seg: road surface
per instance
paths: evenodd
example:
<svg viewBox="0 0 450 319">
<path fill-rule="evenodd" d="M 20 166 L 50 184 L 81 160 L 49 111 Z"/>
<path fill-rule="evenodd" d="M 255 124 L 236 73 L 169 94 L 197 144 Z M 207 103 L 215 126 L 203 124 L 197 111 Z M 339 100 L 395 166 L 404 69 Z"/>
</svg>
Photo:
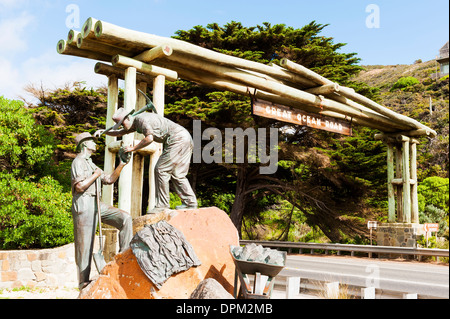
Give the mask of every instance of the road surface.
<svg viewBox="0 0 450 319">
<path fill-rule="evenodd" d="M 374 287 L 379 291 L 393 291 L 401 293 L 417 293 L 419 297 L 438 298 L 449 298 L 449 267 L 446 265 L 441 265 L 408 261 L 392 261 L 388 260 L 351 257 L 345 257 L 298 255 L 290 255 L 287 259 L 286 266 L 278 276 L 285 277 L 295 276 L 314 280 L 331 282 L 336 281 L 351 286 L 370 287 Z"/>
</svg>

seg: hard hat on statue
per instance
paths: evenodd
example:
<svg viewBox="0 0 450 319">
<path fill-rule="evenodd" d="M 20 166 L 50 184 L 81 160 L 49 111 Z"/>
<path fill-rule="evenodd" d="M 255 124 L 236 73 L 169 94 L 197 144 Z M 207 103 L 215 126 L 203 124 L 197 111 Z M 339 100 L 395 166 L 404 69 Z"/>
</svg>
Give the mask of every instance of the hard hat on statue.
<svg viewBox="0 0 450 319">
<path fill-rule="evenodd" d="M 96 138 L 93 136 L 88 132 L 84 132 L 82 133 L 81 133 L 75 137 L 76 150 L 78 151 L 81 144 L 82 143 L 88 140 L 92 140 L 96 141 Z"/>
<path fill-rule="evenodd" d="M 119 108 L 115 113 L 112 118 L 116 124 L 117 125 L 114 125 L 113 129 L 116 129 L 120 127 L 125 119 L 130 115 L 132 115 L 135 111 L 134 109 L 130 111 L 127 111 L 123 108 Z"/>
</svg>

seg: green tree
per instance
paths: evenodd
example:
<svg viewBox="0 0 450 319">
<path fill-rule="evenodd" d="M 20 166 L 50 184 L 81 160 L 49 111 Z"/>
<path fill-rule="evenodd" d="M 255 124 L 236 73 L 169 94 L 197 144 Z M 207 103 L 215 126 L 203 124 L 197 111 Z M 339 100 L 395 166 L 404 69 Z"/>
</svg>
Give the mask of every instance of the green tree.
<svg viewBox="0 0 450 319">
<path fill-rule="evenodd" d="M 193 164 L 191 172 L 191 181 L 203 203 L 214 202 L 214 198 L 234 199 L 229 211 L 232 220 L 240 233 L 243 217 L 258 220 L 259 212 L 266 210 L 267 206 L 282 200 L 287 200 L 305 215 L 308 223 L 319 226 L 330 239 L 338 242 L 342 237 L 342 232 L 351 233 L 361 233 L 363 228 L 356 224 L 352 217 L 342 219 L 342 215 L 351 215 L 361 204 L 362 191 L 358 191 L 364 183 L 356 178 L 339 173 L 326 150 L 332 143 L 341 143 L 342 137 L 335 137 L 330 133 L 316 131 L 300 126 L 292 126 L 293 133 L 280 133 L 279 151 L 280 157 L 284 164 L 280 164 L 277 173 L 269 176 L 259 174 L 260 164 L 243 163 L 233 164 Z M 197 26 L 187 31 L 176 31 L 177 38 L 223 53 L 263 63 L 276 63 L 284 57 L 301 64 L 332 80 L 351 87 L 372 98 L 378 92 L 365 85 L 352 82 L 350 78 L 361 70 L 355 53 L 343 53 L 339 51 L 345 44 L 333 42 L 333 38 L 319 35 L 327 25 L 318 24 L 314 21 L 300 29 L 267 23 L 253 27 L 244 27 L 241 23 L 233 21 L 221 27 L 216 22 L 205 27 Z M 169 85 L 166 98 L 166 116 L 190 128 L 193 119 L 201 119 L 203 128 L 214 127 L 221 129 L 240 127 L 244 130 L 248 127 L 282 127 L 287 124 L 261 118 L 254 118 L 251 114 L 251 102 L 249 97 L 241 96 L 227 92 L 217 92 L 208 88 L 184 81 L 178 81 Z"/>
<path fill-rule="evenodd" d="M 86 88 L 83 82 L 75 82 L 68 84 L 64 87 L 53 90 L 45 90 L 31 85 L 26 88 L 28 92 L 36 97 L 39 101 L 38 105 L 34 105 L 30 108 L 37 123 L 46 128 L 55 138 L 57 142 L 53 156 L 55 163 L 54 169 L 58 172 L 54 177 L 63 185 L 65 190 L 70 190 L 70 168 L 75 152 L 74 137 L 78 134 L 84 132 L 89 132 L 93 134 L 97 129 L 105 128 L 106 122 L 106 107 L 107 93 L 105 88 L 101 88 L 96 90 Z M 104 143 L 98 143 L 98 151 L 94 154 L 93 159 L 96 163 L 103 163 Z M 119 95 L 121 104 L 123 101 L 123 89 Z"/>
</svg>

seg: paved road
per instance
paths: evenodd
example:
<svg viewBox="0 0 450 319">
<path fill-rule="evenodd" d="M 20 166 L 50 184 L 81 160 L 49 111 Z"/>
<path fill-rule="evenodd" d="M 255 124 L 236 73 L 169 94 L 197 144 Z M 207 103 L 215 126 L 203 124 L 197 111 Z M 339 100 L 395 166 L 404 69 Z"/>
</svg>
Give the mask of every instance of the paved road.
<svg viewBox="0 0 450 319">
<path fill-rule="evenodd" d="M 404 293 L 416 293 L 423 296 L 443 298 L 449 298 L 449 267 L 441 265 L 408 261 L 388 261 L 384 260 L 349 257 L 315 256 L 305 255 L 289 255 L 287 261 L 286 266 L 278 276 L 296 276 L 315 280 L 326 281 L 337 281 L 344 284 L 366 287 L 373 287 L 383 290 L 396 291 Z"/>
</svg>

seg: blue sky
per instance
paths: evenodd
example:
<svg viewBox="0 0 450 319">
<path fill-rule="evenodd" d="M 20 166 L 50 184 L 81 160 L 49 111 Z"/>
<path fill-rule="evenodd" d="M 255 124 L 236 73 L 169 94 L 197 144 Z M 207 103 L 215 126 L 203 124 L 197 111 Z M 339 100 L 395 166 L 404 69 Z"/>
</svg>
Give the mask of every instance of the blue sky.
<svg viewBox="0 0 450 319">
<path fill-rule="evenodd" d="M 411 64 L 418 59 L 427 61 L 435 58 L 440 48 L 449 38 L 449 4 L 447 0 L 346 0 L 336 1 L 286 0 L 280 1 L 256 0 L 129 0 L 125 1 L 85 0 L 0 0 L 0 95 L 13 99 L 20 97 L 28 98 L 22 88 L 28 84 L 41 85 L 51 89 L 73 81 L 86 81 L 88 86 L 100 86 L 106 82 L 103 76 L 94 75 L 93 68 L 95 62 L 75 57 L 61 56 L 56 53 L 56 43 L 61 39 L 65 39 L 71 27 L 79 31 L 86 18 L 92 17 L 135 30 L 170 37 L 178 30 L 187 30 L 196 25 L 206 25 L 213 22 L 223 25 L 233 20 L 249 27 L 267 22 L 299 28 L 314 20 L 322 24 L 330 24 L 321 32 L 324 36 L 333 37 L 336 42 L 348 43 L 340 50 L 345 53 L 357 52 L 363 65 Z M 79 16 L 79 25 L 72 26 L 76 21 Z"/>
</svg>

